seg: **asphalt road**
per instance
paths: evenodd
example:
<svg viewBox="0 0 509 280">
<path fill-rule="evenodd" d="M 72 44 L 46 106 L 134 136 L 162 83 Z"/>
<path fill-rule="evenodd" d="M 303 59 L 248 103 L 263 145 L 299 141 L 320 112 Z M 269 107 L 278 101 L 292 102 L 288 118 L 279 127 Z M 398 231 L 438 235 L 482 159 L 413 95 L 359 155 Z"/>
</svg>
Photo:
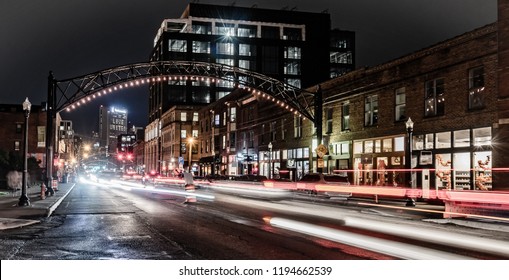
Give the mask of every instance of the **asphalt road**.
<svg viewBox="0 0 509 280">
<path fill-rule="evenodd" d="M 468 246 L 455 241 L 475 238 L 470 243 L 478 243 L 477 238 L 498 242 L 503 246 L 507 245 L 507 232 L 460 226 L 456 224 L 431 222 L 439 220 L 437 214 L 394 208 L 361 205 L 354 201 L 340 200 L 328 200 L 291 194 L 276 198 L 259 192 L 254 195 L 236 194 L 215 190 L 196 190 L 198 203 L 184 204 L 186 197 L 181 187 L 144 186 L 132 185 L 79 183 L 59 206 L 52 216 L 37 225 L 0 232 L 0 259 L 50 259 L 67 260 L 84 259 L 88 260 L 111 259 L 184 260 L 188 259 L 235 260 L 259 259 L 264 260 L 315 260 L 319 259 L 340 260 L 420 258 L 470 259 L 504 259 L 509 257 L 504 252 L 500 253 Z M 436 240 L 412 234 L 429 230 Z M 389 224 L 391 227 L 382 227 L 375 222 Z M 446 234 L 441 242 L 437 237 L 442 233 Z M 400 228 L 400 233 L 391 232 L 392 228 Z M 444 241 L 447 237 L 454 240 Z"/>
</svg>

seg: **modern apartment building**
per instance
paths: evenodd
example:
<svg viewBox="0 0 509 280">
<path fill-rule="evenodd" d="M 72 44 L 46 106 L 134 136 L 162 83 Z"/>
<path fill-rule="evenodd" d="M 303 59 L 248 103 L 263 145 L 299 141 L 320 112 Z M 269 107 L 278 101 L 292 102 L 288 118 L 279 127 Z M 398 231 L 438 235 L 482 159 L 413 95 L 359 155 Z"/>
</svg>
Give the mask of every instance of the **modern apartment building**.
<svg viewBox="0 0 509 280">
<path fill-rule="evenodd" d="M 349 31 L 331 30 L 330 14 L 282 10 L 275 10 L 190 3 L 179 19 L 168 19 L 164 20 L 154 39 L 154 47 L 149 61 L 193 61 L 222 64 L 241 68 L 263 74 L 300 88 L 308 87 L 353 70 L 355 63 L 355 34 Z M 198 112 L 201 107 L 219 100 L 232 92 L 236 82 L 246 77 L 232 75 L 219 80 L 207 79 L 175 79 L 160 83 L 150 84 L 149 109 L 149 127 L 156 126 L 164 114 L 175 106 L 194 106 L 193 113 Z M 177 152 L 174 148 L 170 155 L 163 154 L 162 148 L 174 144 L 162 143 L 160 139 L 154 141 L 156 148 L 147 147 L 146 155 L 156 152 L 155 157 L 151 157 L 149 165 L 159 165 L 158 170 L 162 170 L 162 162 L 175 161 L 186 151 L 183 144 Z M 164 128 L 176 134 L 164 139 L 174 139 L 183 138 L 177 116 L 176 121 L 172 123 L 171 128 Z M 193 131 L 186 131 L 187 138 Z"/>
</svg>

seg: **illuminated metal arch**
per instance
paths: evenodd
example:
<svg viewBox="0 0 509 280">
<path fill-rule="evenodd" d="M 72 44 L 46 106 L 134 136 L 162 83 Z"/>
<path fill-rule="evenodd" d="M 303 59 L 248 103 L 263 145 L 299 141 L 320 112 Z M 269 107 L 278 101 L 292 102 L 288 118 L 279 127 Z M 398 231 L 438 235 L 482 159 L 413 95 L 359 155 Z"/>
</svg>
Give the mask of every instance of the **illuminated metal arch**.
<svg viewBox="0 0 509 280">
<path fill-rule="evenodd" d="M 82 105 L 99 95 L 107 94 L 126 88 L 148 83 L 162 82 L 171 79 L 190 79 L 211 78 L 233 82 L 238 87 L 244 88 L 249 91 L 262 94 L 283 107 L 292 112 L 296 111 L 309 120 L 314 121 L 314 93 L 291 86 L 271 77 L 240 68 L 226 65 L 203 62 L 183 61 L 161 61 L 155 62 L 140 63 L 116 67 L 74 78 L 63 80 L 53 80 L 54 102 L 53 102 L 55 113 L 63 110 Z"/>
<path fill-rule="evenodd" d="M 226 65 L 203 62 L 177 61 L 159 61 L 155 62 L 139 63 L 116 67 L 100 71 L 83 76 L 64 80 L 56 80 L 51 71 L 48 80 L 47 119 L 46 136 L 46 171 L 47 185 L 52 184 L 53 174 L 53 157 L 55 138 L 55 118 L 57 113 L 69 107 L 79 105 L 88 100 L 103 94 L 141 83 L 153 83 L 173 79 L 193 79 L 204 77 L 234 82 L 236 86 L 271 100 L 283 108 L 308 119 L 314 123 L 317 130 L 317 136 L 320 144 L 322 136 L 322 101 L 320 88 L 314 93 L 291 86 L 273 78 L 241 68 Z"/>
</svg>

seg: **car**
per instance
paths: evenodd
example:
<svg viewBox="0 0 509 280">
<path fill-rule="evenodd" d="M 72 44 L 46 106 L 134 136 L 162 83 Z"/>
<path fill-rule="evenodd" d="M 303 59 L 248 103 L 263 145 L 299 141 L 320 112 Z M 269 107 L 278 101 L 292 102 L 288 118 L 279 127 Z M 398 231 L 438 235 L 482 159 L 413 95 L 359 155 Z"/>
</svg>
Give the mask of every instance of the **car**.
<svg viewBox="0 0 509 280">
<path fill-rule="evenodd" d="M 297 191 L 299 191 L 311 194 L 322 194 L 328 196 L 335 196 L 339 194 L 343 195 L 343 193 L 339 191 L 337 192 L 334 191 L 334 186 L 339 186 L 350 185 L 349 181 L 348 176 L 337 175 L 318 173 L 308 173 L 301 178 L 297 183 Z"/>
</svg>

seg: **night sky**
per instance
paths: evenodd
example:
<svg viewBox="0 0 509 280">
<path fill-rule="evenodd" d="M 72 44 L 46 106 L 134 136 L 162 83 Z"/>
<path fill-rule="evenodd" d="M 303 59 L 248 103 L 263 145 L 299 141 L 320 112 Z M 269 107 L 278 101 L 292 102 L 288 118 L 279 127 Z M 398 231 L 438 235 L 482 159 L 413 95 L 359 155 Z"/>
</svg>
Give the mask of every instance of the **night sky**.
<svg viewBox="0 0 509 280">
<path fill-rule="evenodd" d="M 0 0 L 0 86 L 0 104 L 21 104 L 27 96 L 34 105 L 46 101 L 48 72 L 53 71 L 56 79 L 66 79 L 125 64 L 148 61 L 156 32 L 165 18 L 179 18 L 189 2 L 170 0 L 92 0 L 80 1 L 58 0 L 35 1 L 31 0 Z M 279 9 L 285 8 L 309 12 L 327 11 L 331 14 L 332 27 L 356 32 L 356 51 L 357 67 L 378 65 L 496 21 L 497 15 L 497 0 L 354 0 L 315 0 L 285 1 L 279 0 L 249 1 L 201 1 L 193 2 L 251 7 L 255 4 L 258 8 Z M 129 121 L 138 127 L 147 125 L 148 103 L 148 88 L 135 88 L 100 99 L 69 114 L 63 113 L 63 118 L 72 120 L 77 133 L 87 137 L 92 130 L 97 130 L 99 105 L 126 107 L 129 111 Z"/>
</svg>

